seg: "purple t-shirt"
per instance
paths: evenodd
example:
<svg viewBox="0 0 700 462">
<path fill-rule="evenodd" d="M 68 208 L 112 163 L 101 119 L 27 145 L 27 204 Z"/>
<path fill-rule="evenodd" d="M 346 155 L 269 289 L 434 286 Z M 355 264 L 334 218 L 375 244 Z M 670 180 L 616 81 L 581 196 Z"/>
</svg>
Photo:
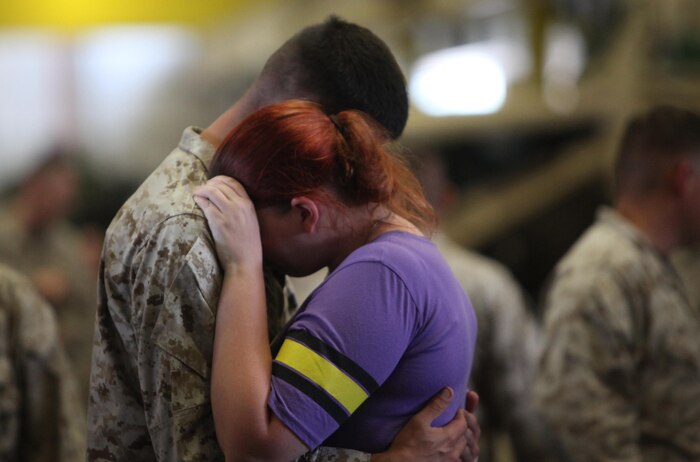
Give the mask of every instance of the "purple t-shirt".
<svg viewBox="0 0 700 462">
<path fill-rule="evenodd" d="M 269 406 L 274 414 L 310 448 L 322 445 L 376 452 L 385 450 L 405 423 L 445 386 L 452 386 L 456 395 L 449 409 L 432 424 L 436 426 L 446 424 L 463 404 L 476 341 L 476 319 L 467 296 L 433 243 L 427 239 L 407 233 L 394 231 L 383 235 L 349 255 L 312 294 L 290 324 L 282 341 L 276 342 Z"/>
</svg>

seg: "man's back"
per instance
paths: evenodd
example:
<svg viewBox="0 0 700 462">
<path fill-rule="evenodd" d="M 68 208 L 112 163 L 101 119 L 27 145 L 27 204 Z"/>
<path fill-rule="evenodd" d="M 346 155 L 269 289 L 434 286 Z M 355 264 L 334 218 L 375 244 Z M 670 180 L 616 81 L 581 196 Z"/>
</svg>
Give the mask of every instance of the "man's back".
<svg viewBox="0 0 700 462">
<path fill-rule="evenodd" d="M 188 128 L 179 146 L 149 177 L 120 210 L 107 231 L 99 276 L 99 300 L 93 357 L 89 410 L 88 460 L 115 458 L 119 460 L 214 460 L 222 458 L 216 441 L 209 400 L 209 379 L 215 312 L 221 277 L 212 242 L 204 218 L 192 199 L 192 189 L 207 180 L 207 168 L 213 149 Z"/>
<path fill-rule="evenodd" d="M 700 319 L 690 308 L 680 283 L 667 261 L 633 227 L 611 211 L 606 211 L 584 235 L 558 266 L 547 300 L 545 332 L 547 340 L 535 389 L 538 405 L 560 436 L 572 459 L 586 462 L 608 460 L 661 460 L 680 461 L 699 460 L 700 452 L 697 436 L 700 432 L 700 342 L 697 335 Z"/>
</svg>

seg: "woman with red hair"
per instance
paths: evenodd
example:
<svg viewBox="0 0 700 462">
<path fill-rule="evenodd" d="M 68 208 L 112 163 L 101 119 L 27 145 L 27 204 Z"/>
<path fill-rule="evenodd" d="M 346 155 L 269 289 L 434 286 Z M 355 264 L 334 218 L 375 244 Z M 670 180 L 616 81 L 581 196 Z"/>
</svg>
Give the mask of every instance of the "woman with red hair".
<svg viewBox="0 0 700 462">
<path fill-rule="evenodd" d="M 476 322 L 469 301 L 429 237 L 434 227 L 434 214 L 422 194 L 417 180 L 386 144 L 387 138 L 374 122 L 358 111 L 345 111 L 328 117 L 316 103 L 294 100 L 266 107 L 251 115 L 229 134 L 214 158 L 211 171 L 214 178 L 196 192 L 196 200 L 207 216 L 225 274 L 216 325 L 212 380 L 212 405 L 219 444 L 229 460 L 289 460 L 321 444 L 377 453 L 386 449 L 405 422 L 446 385 L 464 397 L 476 339 Z M 309 297 L 271 348 L 268 343 L 262 258 L 280 272 L 301 277 L 328 266 L 329 276 Z M 464 399 L 455 399 L 447 411 L 433 425 L 446 424 L 464 404 Z"/>
</svg>

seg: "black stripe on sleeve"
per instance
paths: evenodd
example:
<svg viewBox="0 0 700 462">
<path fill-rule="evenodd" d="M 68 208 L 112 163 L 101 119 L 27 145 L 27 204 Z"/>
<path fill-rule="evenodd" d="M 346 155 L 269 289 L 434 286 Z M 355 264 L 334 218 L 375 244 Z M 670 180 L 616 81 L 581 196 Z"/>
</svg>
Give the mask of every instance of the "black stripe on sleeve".
<svg viewBox="0 0 700 462">
<path fill-rule="evenodd" d="M 349 416 L 349 413 L 321 389 L 304 377 L 295 371 L 284 366 L 284 365 L 274 361 L 272 364 L 272 374 L 276 377 L 288 383 L 310 398 L 329 414 L 339 425 L 345 422 Z"/>
<path fill-rule="evenodd" d="M 339 368 L 347 373 L 365 389 L 370 395 L 376 391 L 379 386 L 375 379 L 356 363 L 352 360 L 321 340 L 302 330 L 289 330 L 286 335 L 287 337 L 301 342 L 312 350 L 328 359 Z"/>
</svg>

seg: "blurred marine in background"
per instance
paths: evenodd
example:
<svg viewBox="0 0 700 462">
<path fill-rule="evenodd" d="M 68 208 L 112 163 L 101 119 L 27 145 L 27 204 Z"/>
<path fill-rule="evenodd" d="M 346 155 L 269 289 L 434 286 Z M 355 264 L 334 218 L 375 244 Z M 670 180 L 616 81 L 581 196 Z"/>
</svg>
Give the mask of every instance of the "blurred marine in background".
<svg viewBox="0 0 700 462">
<path fill-rule="evenodd" d="M 4 265 L 0 265 L 0 461 L 37 462 L 41 461 L 74 462 L 83 459 L 85 443 L 85 413 L 79 400 L 74 376 L 62 346 L 53 310 L 38 294 L 30 281 Z"/>
<path fill-rule="evenodd" d="M 615 170 L 616 192 L 614 207 L 600 210 L 597 221 L 589 228 L 557 266 L 545 302 L 545 346 L 535 389 L 538 406 L 563 444 L 571 461 L 586 462 L 623 461 L 700 461 L 700 311 L 691 304 L 681 281 L 668 259 L 671 251 L 683 245 L 700 242 L 700 114 L 663 105 L 632 119 L 628 124 L 617 155 Z"/>
<path fill-rule="evenodd" d="M 544 461 L 552 460 L 554 454 L 531 401 L 531 389 L 540 348 L 539 326 L 524 297 L 523 291 L 509 270 L 499 262 L 458 245 L 443 231 L 438 230 L 433 240 L 470 298 L 478 319 L 477 347 L 472 374 L 472 386 L 480 395 L 479 417 L 482 433 L 480 462 L 497 461 L 498 435 L 507 434 L 517 461 Z M 458 190 L 447 174 L 444 160 L 436 149 L 417 146 L 414 150 L 416 169 L 427 198 L 444 219 L 455 204 Z"/>
<path fill-rule="evenodd" d="M 84 258 L 82 233 L 67 220 L 76 202 L 79 181 L 77 168 L 67 153 L 58 149 L 53 151 L 23 180 L 4 206 L 0 207 L 0 262 L 4 263 L 28 277 L 39 293 L 52 307 L 58 322 L 60 335 L 75 373 L 81 395 L 81 404 L 86 408 L 93 334 L 96 292 L 95 287 L 95 274 L 90 263 Z"/>
</svg>

